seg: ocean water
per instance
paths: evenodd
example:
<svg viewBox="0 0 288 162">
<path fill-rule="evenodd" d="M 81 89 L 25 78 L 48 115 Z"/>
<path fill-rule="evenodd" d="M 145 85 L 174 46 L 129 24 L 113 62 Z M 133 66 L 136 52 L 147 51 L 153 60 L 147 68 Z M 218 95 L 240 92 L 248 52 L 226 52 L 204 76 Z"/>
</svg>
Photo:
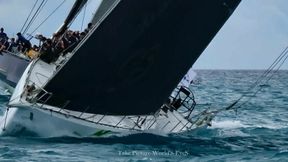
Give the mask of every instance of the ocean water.
<svg viewBox="0 0 288 162">
<path fill-rule="evenodd" d="M 256 87 L 259 91 L 255 96 L 251 95 L 241 100 L 242 106 L 235 111 L 227 111 L 218 114 L 213 121 L 211 127 L 201 129 L 194 131 L 164 136 L 160 136 L 148 134 L 139 134 L 121 137 L 97 138 L 73 138 L 69 137 L 43 138 L 19 135 L 11 137 L 0 137 L 0 161 L 53 161 L 57 162 L 66 161 L 148 161 L 208 161 L 214 162 L 223 161 L 257 161 L 261 162 L 268 161 L 288 161 L 288 71 L 278 71 L 268 83 L 264 83 Z M 251 90 L 251 86 L 264 71 L 198 70 L 195 84 L 190 87 L 193 91 L 196 98 L 197 108 L 203 108 L 220 109 L 227 106 L 237 99 L 243 94 L 247 94 L 247 90 Z M 0 86 L 0 115 L 2 115 L 8 99 L 4 88 Z"/>
</svg>

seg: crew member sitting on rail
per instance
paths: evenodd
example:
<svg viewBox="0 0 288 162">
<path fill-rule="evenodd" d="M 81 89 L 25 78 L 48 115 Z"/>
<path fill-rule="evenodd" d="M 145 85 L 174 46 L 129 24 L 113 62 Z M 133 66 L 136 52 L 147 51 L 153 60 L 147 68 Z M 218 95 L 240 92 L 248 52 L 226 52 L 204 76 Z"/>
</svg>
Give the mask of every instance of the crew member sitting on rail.
<svg viewBox="0 0 288 162">
<path fill-rule="evenodd" d="M 8 40 L 8 36 L 7 35 L 4 31 L 4 28 L 1 28 L 0 31 L 0 40 L 2 43 Z"/>
<path fill-rule="evenodd" d="M 72 52 L 73 50 L 76 46 L 78 41 L 77 37 L 73 34 L 73 31 L 69 30 L 68 30 L 64 36 L 63 38 L 63 42 L 66 50 L 64 51 L 63 55 L 65 56 L 68 52 Z"/>
<path fill-rule="evenodd" d="M 1 40 L 0 43 L 0 55 L 2 51 L 5 50 L 6 47 L 5 46 L 2 42 Z"/>
<path fill-rule="evenodd" d="M 18 38 L 16 42 L 18 44 L 22 46 L 22 47 L 21 51 L 24 52 L 29 50 L 29 48 L 30 50 L 32 46 L 30 42 L 30 41 L 23 37 L 21 33 L 19 33 L 21 32 L 17 33 Z"/>
<path fill-rule="evenodd" d="M 47 39 L 43 44 L 40 51 L 40 56 L 41 60 L 42 60 L 47 63 L 50 64 L 53 60 L 54 59 L 53 56 L 53 52 L 52 41 L 51 39 Z"/>
<path fill-rule="evenodd" d="M 9 52 L 16 53 L 18 52 L 18 47 L 16 43 L 15 38 L 11 38 L 10 41 L 9 45 L 7 49 Z"/>
<path fill-rule="evenodd" d="M 4 51 L 5 49 L 6 51 L 9 45 L 9 42 L 7 40 L 5 41 L 0 41 L 0 52 Z"/>
<path fill-rule="evenodd" d="M 60 33 L 54 33 L 53 36 L 52 41 L 52 45 L 54 49 L 54 53 L 53 55 L 54 59 L 52 60 L 56 61 L 60 55 L 60 53 L 62 53 L 65 49 L 64 43 L 62 39 L 61 35 L 58 34 Z"/>
<path fill-rule="evenodd" d="M 93 28 L 93 24 L 92 23 L 88 23 L 87 27 L 84 31 L 87 35 L 92 28 Z"/>
</svg>

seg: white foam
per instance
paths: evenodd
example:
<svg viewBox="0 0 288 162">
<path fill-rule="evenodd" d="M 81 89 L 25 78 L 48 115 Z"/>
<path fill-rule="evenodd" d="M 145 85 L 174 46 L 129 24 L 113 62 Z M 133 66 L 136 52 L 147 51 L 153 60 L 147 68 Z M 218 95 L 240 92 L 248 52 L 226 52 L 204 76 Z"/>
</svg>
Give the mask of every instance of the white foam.
<svg viewBox="0 0 288 162">
<path fill-rule="evenodd" d="M 283 122 L 283 125 L 277 124 L 272 124 L 258 125 L 254 127 L 261 128 L 274 129 L 275 130 L 279 129 L 283 129 L 288 128 L 287 124 L 286 123 L 284 124 Z"/>
<path fill-rule="evenodd" d="M 240 121 L 234 120 L 226 120 L 224 121 L 212 121 L 212 126 L 208 128 L 211 129 L 218 129 L 217 131 L 217 135 L 221 137 L 233 137 L 238 136 L 245 137 L 250 136 L 250 135 L 243 132 L 239 129 L 237 128 L 246 128 L 251 126 L 249 126 L 244 124 Z"/>
<path fill-rule="evenodd" d="M 288 128 L 288 124 L 286 123 L 281 124 L 279 123 L 268 122 L 264 124 L 265 123 L 260 124 L 256 124 L 248 125 L 244 124 L 240 121 L 236 120 L 227 120 L 223 121 L 212 121 L 212 126 L 208 128 L 213 129 L 229 129 L 246 128 L 260 128 L 275 129 L 283 129 Z"/>
<path fill-rule="evenodd" d="M 242 121 L 229 120 L 225 121 L 212 121 L 212 126 L 208 128 L 213 129 L 230 129 L 245 128 L 250 127 L 247 125 L 245 125 L 240 122 Z"/>
</svg>

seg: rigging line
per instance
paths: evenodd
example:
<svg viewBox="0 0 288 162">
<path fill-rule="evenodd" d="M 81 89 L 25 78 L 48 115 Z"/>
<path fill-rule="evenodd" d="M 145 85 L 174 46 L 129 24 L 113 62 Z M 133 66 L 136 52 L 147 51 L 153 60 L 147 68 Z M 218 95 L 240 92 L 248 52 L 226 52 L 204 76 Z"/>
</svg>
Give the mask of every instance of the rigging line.
<svg viewBox="0 0 288 162">
<path fill-rule="evenodd" d="M 280 69 L 288 58 L 288 51 L 286 51 L 285 54 L 286 55 L 284 59 L 281 59 L 282 61 L 279 66 L 278 66 L 276 70 L 274 70 L 272 74 L 268 77 L 264 83 L 267 84 L 272 78 Z M 239 108 L 251 100 L 253 98 L 247 98 L 249 99 L 245 101 L 247 102 L 244 102 L 238 106 L 237 105 L 236 109 Z M 263 88 L 264 87 L 261 87 L 251 95 L 256 96 L 256 94 L 260 92 Z M 278 61 L 277 65 L 278 65 L 280 61 Z"/>
<path fill-rule="evenodd" d="M 269 77 L 269 79 L 268 77 L 264 83 L 267 84 L 272 78 L 280 69 L 286 61 L 288 58 L 288 54 L 287 56 L 288 52 L 288 51 L 284 54 L 286 54 L 286 57 L 285 57 L 277 68 L 277 69 L 273 71 L 273 72 Z M 249 98 L 246 102 L 244 102 L 240 105 L 235 108 L 238 108 L 242 106 L 251 100 L 253 98 Z M 252 94 L 254 96 L 264 88 L 262 87 L 260 87 L 257 91 Z"/>
<path fill-rule="evenodd" d="M 277 69 L 268 77 L 264 83 L 268 83 L 279 69 L 281 68 L 284 63 L 288 58 L 288 45 L 281 53 L 268 69 L 260 76 L 257 80 L 253 85 L 255 86 L 250 86 L 254 89 L 258 84 L 259 83 L 263 80 L 268 76 L 277 65 L 279 65 Z M 233 107 L 243 98 L 248 96 L 245 96 L 249 93 L 253 92 L 252 91 L 244 93 L 242 96 L 241 95 L 238 99 L 228 106 L 224 108 L 214 111 L 212 112 L 214 113 L 218 113 L 224 110 L 229 110 L 233 109 L 236 110 L 248 102 L 252 99 L 251 97 L 247 99 L 248 100 L 242 102 L 241 104 L 236 107 Z M 254 96 L 261 91 L 263 87 L 261 87 L 254 92 L 251 94 Z M 255 83 L 257 82 L 258 82 L 256 85 Z M 279 64 L 280 62 L 280 66 Z"/>
<path fill-rule="evenodd" d="M 272 78 L 275 74 L 275 73 L 279 71 L 282 66 L 287 59 L 288 57 L 288 45 L 286 48 L 281 54 L 282 55 L 280 59 L 278 60 L 277 60 L 279 57 L 275 60 L 273 64 L 274 64 L 273 66 L 266 75 L 265 77 L 266 77 L 266 81 L 264 77 L 263 80 L 262 84 L 263 82 L 263 84 L 267 84 Z M 278 65 L 277 69 L 274 68 Z M 253 93 L 253 95 L 256 95 L 256 93 Z M 269 75 L 270 73 L 270 77 Z"/>
<path fill-rule="evenodd" d="M 285 58 L 280 60 L 277 64 L 278 65 L 277 69 L 275 69 L 273 70 L 271 75 L 268 77 L 264 83 L 265 84 L 267 84 L 272 78 L 280 69 L 286 61 L 288 57 L 288 51 L 286 51 L 285 56 Z M 281 63 L 279 62 L 282 61 Z"/>
<path fill-rule="evenodd" d="M 250 88 L 250 90 L 255 88 L 255 86 L 256 88 L 258 84 L 261 83 L 262 80 L 270 74 L 268 73 L 272 73 L 271 72 L 283 58 L 287 53 L 288 49 L 288 45 L 275 60 L 268 68 L 269 69 L 266 69 L 264 73 L 261 73 L 263 74 L 259 77 L 258 78 L 249 88 L 248 86 L 248 91 Z"/>
<path fill-rule="evenodd" d="M 269 79 L 268 77 L 267 80 L 263 83 L 267 84 L 272 78 L 280 69 L 283 65 L 287 59 L 288 57 L 288 55 L 286 55 L 286 56 L 284 59 L 275 71 L 272 71 L 274 72 L 270 75 Z M 262 87 L 261 87 L 254 93 L 252 94 L 255 95 L 261 90 L 262 90 Z M 286 54 L 288 53 L 288 52 L 287 50 Z M 241 104 L 242 105 L 245 103 Z"/>
<path fill-rule="evenodd" d="M 22 32 L 24 28 L 26 25 L 26 24 L 28 21 L 31 15 L 35 8 L 37 3 L 38 3 L 39 0 L 37 0 L 34 4 L 28 16 L 25 21 L 25 22 L 22 27 L 20 31 L 21 32 Z"/>
<path fill-rule="evenodd" d="M 29 29 L 39 15 L 43 9 L 46 4 L 47 4 L 48 0 L 45 1 L 45 2 L 41 7 L 39 11 L 40 12 L 37 12 L 35 17 L 29 27 Z M 26 33 L 28 30 L 27 28 L 27 30 Z"/>
<path fill-rule="evenodd" d="M 41 27 L 54 13 L 67 1 L 65 0 L 63 0 L 61 4 L 60 4 L 53 10 L 51 14 L 50 14 L 36 27 L 31 33 L 32 36 L 33 34 L 33 33 Z"/>
<path fill-rule="evenodd" d="M 266 75 L 267 76 L 277 65 L 285 56 L 286 54 L 287 56 L 288 49 L 288 45 L 281 53 L 273 63 L 274 64 L 270 65 L 269 69 L 268 67 L 269 70 Z"/>
<path fill-rule="evenodd" d="M 287 60 L 288 59 L 288 55 L 286 55 L 286 56 L 282 62 L 281 63 L 276 70 L 276 71 L 274 71 L 273 75 L 270 76 L 270 77 L 266 82 L 266 83 L 272 79 L 272 76 L 275 75 L 276 72 L 278 72 L 283 65 Z M 288 51 L 285 53 L 288 54 Z"/>
<path fill-rule="evenodd" d="M 31 26 L 34 22 L 36 18 L 37 18 L 39 14 L 42 10 L 48 1 L 49 0 L 43 0 L 38 8 L 31 19 L 29 23 L 25 29 L 23 33 L 26 33 Z"/>
<path fill-rule="evenodd" d="M 89 3 L 86 2 L 84 9 L 82 21 L 81 28 L 81 32 L 83 30 L 83 26 L 86 14 L 87 4 Z"/>
<path fill-rule="evenodd" d="M 266 69 L 264 73 L 259 77 L 258 78 L 249 88 L 248 86 L 248 90 L 239 98 L 242 98 L 246 96 L 248 94 L 252 92 L 252 90 L 256 88 L 259 84 L 264 81 L 266 77 L 268 77 L 275 68 L 283 59 L 287 54 L 288 52 L 288 46 L 286 46 L 286 47 L 281 53 L 274 61 L 269 67 L 270 68 Z"/>
<path fill-rule="evenodd" d="M 288 49 L 287 51 L 288 47 L 288 45 L 283 52 L 282 52 L 280 56 L 278 56 L 278 57 L 269 68 L 270 68 L 266 75 L 264 77 L 268 76 L 270 72 L 271 74 L 272 70 L 276 69 L 274 68 L 280 63 L 278 62 L 282 62 L 280 61 L 284 59 L 283 58 L 287 55 Z"/>
<path fill-rule="evenodd" d="M 27 30 L 27 28 L 28 28 L 30 23 L 31 23 L 32 20 L 33 22 L 33 18 L 34 18 L 36 14 L 39 10 L 41 6 L 45 1 L 46 0 L 42 0 L 42 1 L 38 7 L 34 14 L 30 20 L 28 24 L 25 28 L 25 29 L 20 31 L 24 34 Z"/>
</svg>

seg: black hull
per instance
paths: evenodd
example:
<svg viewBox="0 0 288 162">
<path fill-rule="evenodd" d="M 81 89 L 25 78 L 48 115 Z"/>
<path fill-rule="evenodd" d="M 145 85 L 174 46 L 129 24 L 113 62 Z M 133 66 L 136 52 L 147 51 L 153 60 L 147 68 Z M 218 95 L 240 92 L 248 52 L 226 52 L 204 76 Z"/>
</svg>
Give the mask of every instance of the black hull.
<svg viewBox="0 0 288 162">
<path fill-rule="evenodd" d="M 58 106 L 62 106 L 65 102 L 70 101 L 65 108 L 72 110 L 90 113 L 120 115 L 137 115 L 150 114 L 158 110 L 160 106 L 164 103 L 175 87 L 204 50 L 240 2 L 240 0 L 122 0 L 112 12 L 93 33 L 87 41 L 83 44 L 72 58 L 58 74 L 46 85 L 45 89 L 54 94 L 47 104 Z"/>
</svg>

